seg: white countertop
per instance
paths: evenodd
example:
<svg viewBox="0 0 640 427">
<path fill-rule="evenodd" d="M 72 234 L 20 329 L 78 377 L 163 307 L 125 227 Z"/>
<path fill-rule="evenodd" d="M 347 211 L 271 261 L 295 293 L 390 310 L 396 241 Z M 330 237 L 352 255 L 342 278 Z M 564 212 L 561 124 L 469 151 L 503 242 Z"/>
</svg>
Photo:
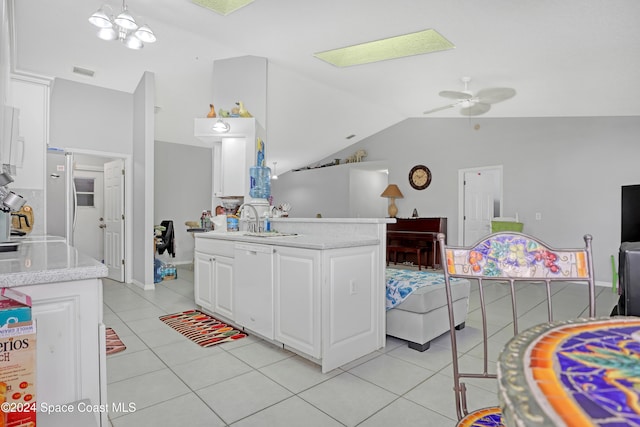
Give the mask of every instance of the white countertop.
<svg viewBox="0 0 640 427">
<path fill-rule="evenodd" d="M 214 239 L 240 242 L 303 248 L 320 250 L 353 247 L 378 245 L 380 240 L 369 236 L 352 236 L 346 237 L 326 235 L 307 235 L 301 234 L 293 236 L 273 237 L 264 237 L 245 235 L 244 232 L 218 232 L 212 231 L 210 232 L 194 234 L 196 238 Z"/>
<path fill-rule="evenodd" d="M 68 245 L 58 237 L 52 236 L 35 236 L 21 239 L 17 251 L 0 252 L 0 287 L 8 287 L 98 278 L 107 276 L 108 270 L 106 266 L 96 260 L 78 252 L 75 248 Z"/>
<path fill-rule="evenodd" d="M 321 218 L 275 217 L 270 219 L 273 222 L 296 223 L 324 223 L 343 224 L 341 223 L 350 224 L 382 224 L 395 223 L 397 219 L 393 218 Z"/>
</svg>

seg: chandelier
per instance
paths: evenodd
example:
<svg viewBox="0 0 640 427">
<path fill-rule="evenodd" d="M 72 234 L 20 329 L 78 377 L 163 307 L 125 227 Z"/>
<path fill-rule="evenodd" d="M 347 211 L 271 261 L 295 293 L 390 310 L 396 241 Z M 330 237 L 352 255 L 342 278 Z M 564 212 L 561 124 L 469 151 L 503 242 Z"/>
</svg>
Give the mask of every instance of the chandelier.
<svg viewBox="0 0 640 427">
<path fill-rule="evenodd" d="M 135 20 L 128 10 L 124 0 L 123 0 L 121 13 L 115 17 L 107 12 L 112 12 L 111 6 L 103 4 L 101 8 L 89 17 L 89 22 L 99 29 L 97 35 L 99 38 L 107 41 L 118 40 L 130 49 L 140 49 L 144 47 L 144 43 L 152 43 L 156 41 L 155 35 L 148 25 L 138 26 Z"/>
</svg>

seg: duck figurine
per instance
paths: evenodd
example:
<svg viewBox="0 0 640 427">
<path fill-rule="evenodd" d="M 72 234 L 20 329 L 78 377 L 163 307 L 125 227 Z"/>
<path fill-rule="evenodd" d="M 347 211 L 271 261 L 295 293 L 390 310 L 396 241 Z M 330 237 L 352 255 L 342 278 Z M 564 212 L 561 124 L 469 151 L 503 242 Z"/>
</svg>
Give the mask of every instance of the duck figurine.
<svg viewBox="0 0 640 427">
<path fill-rule="evenodd" d="M 208 114 L 207 113 L 207 118 L 215 118 L 216 116 L 215 108 L 213 104 L 210 104 L 210 110 Z"/>
<path fill-rule="evenodd" d="M 231 116 L 231 113 L 228 111 L 221 108 L 220 110 L 219 108 L 218 114 L 220 117 L 224 117 L 227 118 Z"/>
<path fill-rule="evenodd" d="M 249 118 L 253 117 L 248 111 L 245 107 L 242 101 L 239 101 L 235 104 L 239 106 L 238 111 L 238 113 L 240 117 Z"/>
</svg>

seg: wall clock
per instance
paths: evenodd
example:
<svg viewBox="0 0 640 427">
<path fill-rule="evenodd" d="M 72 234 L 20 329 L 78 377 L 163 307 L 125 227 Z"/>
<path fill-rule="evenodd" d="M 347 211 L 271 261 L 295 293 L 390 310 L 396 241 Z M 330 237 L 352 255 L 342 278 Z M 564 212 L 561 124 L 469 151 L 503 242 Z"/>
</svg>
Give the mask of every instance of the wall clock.
<svg viewBox="0 0 640 427">
<path fill-rule="evenodd" d="M 422 190 L 426 188 L 430 185 L 432 177 L 430 170 L 426 166 L 422 165 L 416 165 L 410 170 L 409 175 L 409 182 L 412 187 L 418 190 Z"/>
</svg>

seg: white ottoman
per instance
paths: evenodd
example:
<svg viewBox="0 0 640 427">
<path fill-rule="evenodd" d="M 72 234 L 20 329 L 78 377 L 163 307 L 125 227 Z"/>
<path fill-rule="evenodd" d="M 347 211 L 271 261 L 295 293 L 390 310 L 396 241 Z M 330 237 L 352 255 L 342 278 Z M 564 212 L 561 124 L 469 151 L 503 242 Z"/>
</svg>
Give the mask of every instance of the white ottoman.
<svg viewBox="0 0 640 427">
<path fill-rule="evenodd" d="M 407 341 L 410 348 L 422 351 L 429 349 L 431 340 L 449 331 L 449 321 L 443 273 L 393 269 L 387 268 L 387 286 L 393 285 L 402 287 L 407 286 L 416 288 L 406 299 L 386 312 L 386 334 Z M 464 328 L 468 311 L 470 286 L 469 280 L 464 279 L 451 280 L 451 287 L 454 310 L 454 318 L 457 330 Z M 389 296 L 389 288 L 386 292 Z"/>
</svg>

